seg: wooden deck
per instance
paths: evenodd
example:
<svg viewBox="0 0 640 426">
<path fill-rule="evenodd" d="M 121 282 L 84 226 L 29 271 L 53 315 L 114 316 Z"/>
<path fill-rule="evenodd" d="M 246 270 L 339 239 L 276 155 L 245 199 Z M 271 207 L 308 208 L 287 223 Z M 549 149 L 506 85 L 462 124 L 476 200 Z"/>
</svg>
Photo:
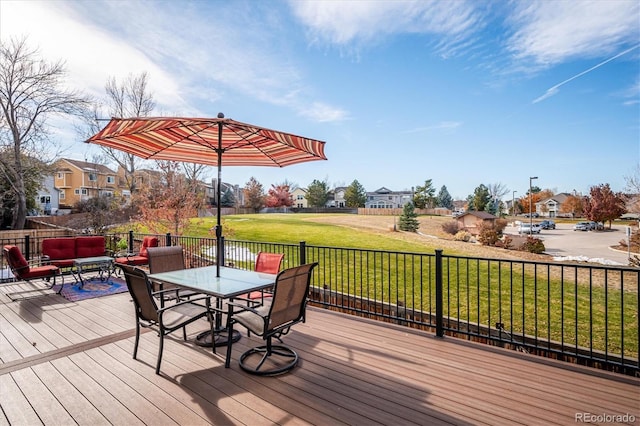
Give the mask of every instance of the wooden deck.
<svg viewBox="0 0 640 426">
<path fill-rule="evenodd" d="M 303 361 L 291 374 L 262 379 L 242 372 L 237 365 L 238 354 L 261 340 L 244 336 L 235 346 L 231 369 L 225 369 L 222 358 L 202 348 L 170 338 L 165 346 L 161 377 L 154 373 L 158 337 L 151 332 L 142 335 L 138 361 L 132 359 L 134 313 L 127 293 L 73 303 L 50 293 L 20 301 L 12 301 L 5 295 L 18 286 L 0 285 L 0 425 L 133 424 L 165 425 L 226 424 L 266 425 L 277 424 L 357 425 L 504 424 L 575 424 L 578 413 L 598 415 L 633 415 L 640 422 L 640 379 L 624 376 L 450 338 L 439 339 L 430 334 L 310 307 L 306 323 L 297 325 L 283 341 L 298 351 Z M 192 336 L 207 326 L 204 321 L 188 329 Z"/>
</svg>

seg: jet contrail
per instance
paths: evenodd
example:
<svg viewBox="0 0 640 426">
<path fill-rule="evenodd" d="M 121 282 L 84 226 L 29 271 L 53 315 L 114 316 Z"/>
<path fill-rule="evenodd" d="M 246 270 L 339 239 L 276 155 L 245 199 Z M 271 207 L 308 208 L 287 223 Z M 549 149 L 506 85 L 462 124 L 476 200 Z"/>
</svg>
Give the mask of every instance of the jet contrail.
<svg viewBox="0 0 640 426">
<path fill-rule="evenodd" d="M 568 79 L 550 88 L 541 96 L 536 99 L 532 102 L 534 104 L 546 99 L 558 93 L 560 87 L 575 79 L 580 77 L 600 67 L 617 58 L 626 54 L 639 47 L 640 47 L 640 44 L 638 44 L 590 68 L 584 71 L 579 73 Z"/>
</svg>

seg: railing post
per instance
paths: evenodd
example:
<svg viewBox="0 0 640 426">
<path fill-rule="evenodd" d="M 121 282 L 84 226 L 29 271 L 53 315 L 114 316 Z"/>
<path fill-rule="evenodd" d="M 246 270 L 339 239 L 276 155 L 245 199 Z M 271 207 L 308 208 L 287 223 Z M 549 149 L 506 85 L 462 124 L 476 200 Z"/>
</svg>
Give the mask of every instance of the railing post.
<svg viewBox="0 0 640 426">
<path fill-rule="evenodd" d="M 165 244 L 167 246 L 171 246 L 171 233 L 166 233 L 165 239 L 166 237 Z"/>
<path fill-rule="evenodd" d="M 129 231 L 128 240 L 128 253 L 133 253 L 134 247 L 134 235 L 133 230 L 131 230 Z"/>
<path fill-rule="evenodd" d="M 31 260 L 30 259 L 30 237 L 29 235 L 25 235 L 25 239 L 24 256 L 27 261 Z"/>
<path fill-rule="evenodd" d="M 221 244 L 220 242 L 221 252 L 219 257 L 220 259 L 220 265 L 223 266 L 225 265 L 225 241 L 224 236 L 220 236 Z"/>
<path fill-rule="evenodd" d="M 436 307 L 436 337 L 444 337 L 443 316 L 443 284 L 442 261 L 442 256 L 443 250 L 438 248 L 435 252 L 435 273 Z"/>
<path fill-rule="evenodd" d="M 306 243 L 305 241 L 301 241 L 299 244 L 299 253 L 300 265 L 303 265 L 307 263 L 306 260 Z"/>
</svg>

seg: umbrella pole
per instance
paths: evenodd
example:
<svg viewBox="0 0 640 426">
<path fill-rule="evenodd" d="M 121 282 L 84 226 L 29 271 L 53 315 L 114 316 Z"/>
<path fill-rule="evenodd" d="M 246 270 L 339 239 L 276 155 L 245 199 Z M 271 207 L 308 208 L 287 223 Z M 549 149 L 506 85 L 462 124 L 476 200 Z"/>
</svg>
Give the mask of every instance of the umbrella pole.
<svg viewBox="0 0 640 426">
<path fill-rule="evenodd" d="M 216 277 L 220 277 L 220 267 L 223 257 L 222 235 L 221 214 L 221 187 L 222 165 L 222 122 L 218 122 L 218 139 L 217 162 L 218 167 L 216 195 L 217 216 L 217 224 L 215 229 L 217 246 L 216 251 Z"/>
</svg>

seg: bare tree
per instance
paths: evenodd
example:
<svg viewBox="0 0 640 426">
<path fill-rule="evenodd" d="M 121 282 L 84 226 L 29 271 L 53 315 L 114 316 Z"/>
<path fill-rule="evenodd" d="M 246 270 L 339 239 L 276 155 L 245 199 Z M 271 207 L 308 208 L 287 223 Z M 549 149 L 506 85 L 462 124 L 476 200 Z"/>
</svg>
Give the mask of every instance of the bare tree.
<svg viewBox="0 0 640 426">
<path fill-rule="evenodd" d="M 11 40 L 7 43 L 0 42 L 0 105 L 2 109 L 2 115 L 0 119 L 0 151 L 10 153 L 0 157 L 1 176 L 10 183 L 10 190 L 15 200 L 11 227 L 15 229 L 24 229 L 27 212 L 27 177 L 39 183 L 43 176 L 42 162 L 46 163 L 46 154 L 56 154 L 57 145 L 49 139 L 47 119 L 57 115 L 85 115 L 90 103 L 89 98 L 79 92 L 63 88 L 63 82 L 66 72 L 63 62 L 48 63 L 38 57 L 38 51 L 29 48 L 24 38 Z M 42 161 L 25 161 L 26 158 L 36 158 Z"/>
<path fill-rule="evenodd" d="M 625 185 L 625 190 L 627 193 L 625 197 L 626 199 L 626 205 L 629 212 L 634 213 L 640 213 L 640 163 L 638 163 L 630 176 L 625 176 L 626 187 Z"/>
<path fill-rule="evenodd" d="M 153 96 L 148 90 L 148 75 L 145 71 L 137 75 L 130 74 L 125 81 L 119 84 L 114 77 L 109 78 L 105 86 L 106 96 L 106 107 L 109 116 L 123 118 L 149 116 L 156 106 Z M 132 193 L 136 190 L 135 172 L 142 160 L 134 155 L 108 147 L 101 147 L 106 156 L 124 170 L 126 185 Z M 99 132 L 99 124 L 101 106 L 96 106 L 94 119 L 90 126 L 91 133 Z"/>
<path fill-rule="evenodd" d="M 493 183 L 495 184 L 491 184 L 487 185 L 487 190 L 488 188 L 490 198 L 493 200 L 501 200 L 506 194 L 510 192 L 509 190 L 504 184 L 500 183 Z"/>
<path fill-rule="evenodd" d="M 211 166 L 201 164 L 191 163 L 182 163 L 182 167 L 184 171 L 186 178 L 190 181 L 194 182 L 198 182 L 204 180 L 204 176 Z"/>
<path fill-rule="evenodd" d="M 135 194 L 136 204 L 140 210 L 139 221 L 153 233 L 162 233 L 171 232 L 176 235 L 182 235 L 189 225 L 191 218 L 197 216 L 197 211 L 202 205 L 202 195 L 198 193 L 198 189 L 193 181 L 189 181 L 180 171 L 180 163 L 169 161 L 155 161 L 160 171 L 160 181 L 153 184 L 144 186 Z"/>
</svg>

